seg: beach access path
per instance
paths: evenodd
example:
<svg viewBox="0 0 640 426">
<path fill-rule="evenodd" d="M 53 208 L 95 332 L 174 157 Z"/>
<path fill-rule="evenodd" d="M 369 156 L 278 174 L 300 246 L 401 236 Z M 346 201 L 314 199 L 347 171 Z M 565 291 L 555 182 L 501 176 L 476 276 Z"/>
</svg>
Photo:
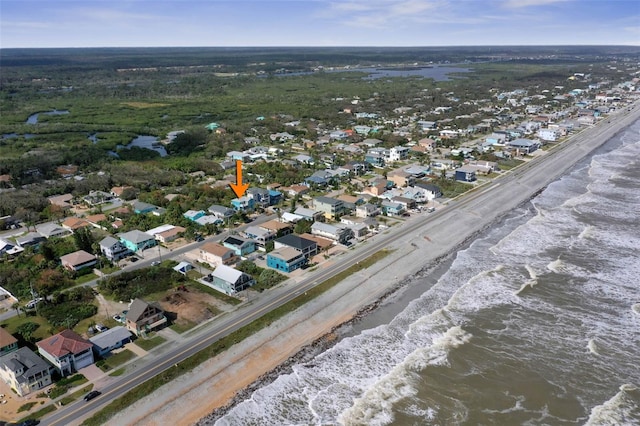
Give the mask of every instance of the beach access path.
<svg viewBox="0 0 640 426">
<path fill-rule="evenodd" d="M 451 201 L 437 212 L 413 217 L 402 224 L 393 227 L 356 249 L 341 256 L 335 263 L 355 263 L 383 247 L 392 250 L 391 255 L 344 280 L 322 295 L 248 338 L 135 403 L 115 416 L 110 423 L 122 425 L 139 425 L 194 424 L 207 415 L 231 402 L 236 394 L 285 362 L 301 350 L 324 336 L 330 340 L 331 330 L 351 319 L 367 306 L 372 305 L 395 288 L 406 278 L 452 254 L 505 214 L 525 202 L 618 132 L 640 118 L 640 108 L 635 104 L 609 116 L 594 127 L 586 129 L 553 149 L 465 195 Z M 77 419 L 70 424 L 79 424 L 81 420 Z"/>
</svg>

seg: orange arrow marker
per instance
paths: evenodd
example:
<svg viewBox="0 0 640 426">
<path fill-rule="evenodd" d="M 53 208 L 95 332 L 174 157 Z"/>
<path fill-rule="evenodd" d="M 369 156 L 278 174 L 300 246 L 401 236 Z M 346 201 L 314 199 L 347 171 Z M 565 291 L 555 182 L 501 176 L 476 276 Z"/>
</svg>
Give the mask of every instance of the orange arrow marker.
<svg viewBox="0 0 640 426">
<path fill-rule="evenodd" d="M 238 198 L 242 197 L 248 188 L 250 184 L 242 184 L 242 160 L 236 160 L 236 177 L 237 183 L 235 184 L 231 183 L 230 186 Z"/>
</svg>

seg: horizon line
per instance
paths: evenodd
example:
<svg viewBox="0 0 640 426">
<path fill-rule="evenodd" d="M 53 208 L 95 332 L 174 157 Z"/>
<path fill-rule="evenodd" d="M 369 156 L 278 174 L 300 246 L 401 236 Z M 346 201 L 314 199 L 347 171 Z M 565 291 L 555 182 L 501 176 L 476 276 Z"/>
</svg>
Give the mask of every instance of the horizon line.
<svg viewBox="0 0 640 426">
<path fill-rule="evenodd" d="M 449 48 L 472 47 L 482 48 L 483 47 L 501 48 L 514 47 L 633 47 L 640 48 L 640 43 L 636 44 L 480 44 L 476 45 L 472 44 L 438 45 L 267 45 L 239 45 L 235 46 L 211 45 L 190 45 L 126 46 L 48 46 L 41 47 L 35 46 L 24 47 L 26 46 L 0 47 L 0 50 L 17 49 L 128 49 L 140 49 L 149 48 L 153 49 L 166 48 L 205 48 L 222 49 L 271 48 L 391 48 Z"/>
</svg>

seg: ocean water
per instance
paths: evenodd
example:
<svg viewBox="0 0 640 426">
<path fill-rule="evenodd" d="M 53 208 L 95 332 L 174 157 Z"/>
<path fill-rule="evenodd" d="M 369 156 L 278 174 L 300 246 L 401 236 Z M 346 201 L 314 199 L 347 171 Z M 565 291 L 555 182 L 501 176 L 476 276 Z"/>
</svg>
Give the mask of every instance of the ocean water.
<svg viewBox="0 0 640 426">
<path fill-rule="evenodd" d="M 424 293 L 406 305 L 392 320 L 348 336 L 309 362 L 293 366 L 293 373 L 282 375 L 214 422 L 218 425 L 622 425 L 640 425 L 640 120 L 607 142 L 595 154 L 579 163 L 570 173 L 548 186 L 542 193 L 456 255 L 449 269 Z M 413 286 L 428 278 L 426 274 L 413 277 Z"/>
</svg>

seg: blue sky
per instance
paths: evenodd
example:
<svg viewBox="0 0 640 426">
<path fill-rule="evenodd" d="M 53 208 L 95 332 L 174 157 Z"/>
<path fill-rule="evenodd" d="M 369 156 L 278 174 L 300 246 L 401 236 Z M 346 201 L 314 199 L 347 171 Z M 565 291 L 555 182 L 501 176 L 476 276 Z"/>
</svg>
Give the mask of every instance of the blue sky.
<svg viewBox="0 0 640 426">
<path fill-rule="evenodd" d="M 610 44 L 640 45 L 640 0 L 348 0 L 340 1 L 318 0 L 199 0 L 0 0 L 0 47 L 97 47 L 146 46 L 436 46 L 459 45 L 523 45 Z"/>
</svg>

